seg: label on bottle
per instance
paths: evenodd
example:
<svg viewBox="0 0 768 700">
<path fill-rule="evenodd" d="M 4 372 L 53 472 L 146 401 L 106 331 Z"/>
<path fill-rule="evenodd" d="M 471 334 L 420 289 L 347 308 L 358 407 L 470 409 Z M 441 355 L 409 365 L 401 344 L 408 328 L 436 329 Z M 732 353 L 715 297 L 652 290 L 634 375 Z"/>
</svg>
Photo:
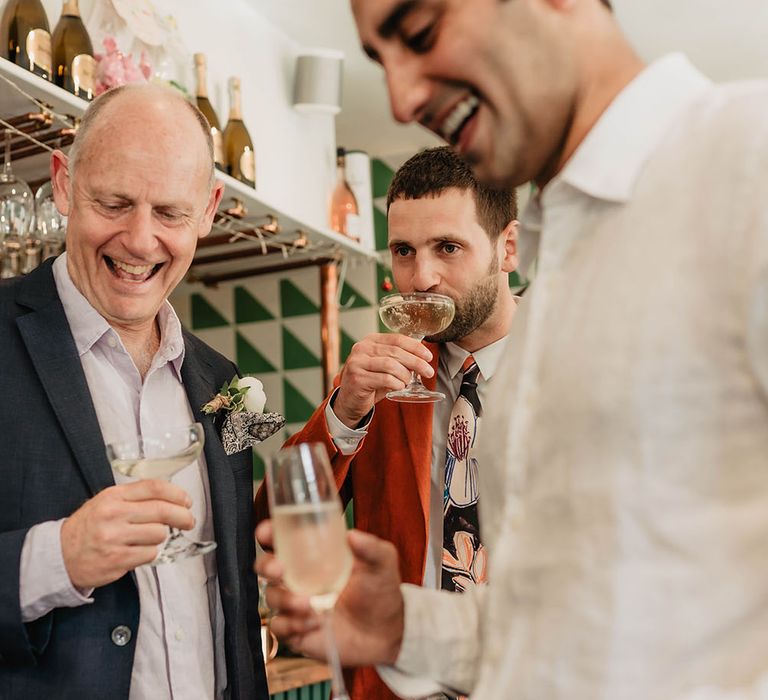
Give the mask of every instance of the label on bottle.
<svg viewBox="0 0 768 700">
<path fill-rule="evenodd" d="M 81 92 L 86 94 L 89 100 L 93 95 L 94 83 L 96 67 L 95 59 L 91 56 L 86 54 L 80 54 L 73 59 L 71 67 L 71 77 L 73 82 L 74 92 L 77 96 Z"/>
<path fill-rule="evenodd" d="M 30 63 L 29 70 L 33 70 L 37 67 L 45 71 L 50 76 L 52 72 L 52 59 L 51 38 L 49 33 L 42 29 L 34 29 L 28 33 L 26 40 L 26 50 Z"/>
<path fill-rule="evenodd" d="M 254 153 L 250 148 L 243 151 L 240 157 L 239 162 L 241 177 L 248 180 L 252 183 L 255 183 L 255 157 Z"/>
<path fill-rule="evenodd" d="M 214 127 L 210 127 L 213 142 L 214 160 L 216 164 L 225 165 L 223 136 L 222 132 Z"/>
</svg>

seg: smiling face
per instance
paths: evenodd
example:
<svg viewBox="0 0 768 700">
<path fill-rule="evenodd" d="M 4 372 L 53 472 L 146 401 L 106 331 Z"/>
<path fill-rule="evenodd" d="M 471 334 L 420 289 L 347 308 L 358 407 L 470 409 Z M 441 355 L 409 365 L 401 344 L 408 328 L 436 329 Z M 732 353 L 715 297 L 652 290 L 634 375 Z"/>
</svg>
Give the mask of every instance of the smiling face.
<svg viewBox="0 0 768 700">
<path fill-rule="evenodd" d="M 114 98 L 92 126 L 78 154 L 76 171 L 71 178 L 64 154 L 56 153 L 52 161 L 54 190 L 57 206 L 68 217 L 67 240 L 67 268 L 76 287 L 111 325 L 119 329 L 141 330 L 152 327 L 157 311 L 189 269 L 198 239 L 208 234 L 221 194 L 221 185 L 211 188 L 209 155 L 203 133 L 192 112 L 180 99 L 155 90 L 133 91 Z"/>
<path fill-rule="evenodd" d="M 493 242 L 478 221 L 474 196 L 471 191 L 449 188 L 438 195 L 409 199 L 396 199 L 390 205 L 388 217 L 389 243 L 393 276 L 398 291 L 405 293 L 416 291 L 444 294 L 452 298 L 457 306 L 454 320 L 447 330 L 430 340 L 436 342 L 459 341 L 481 348 L 485 343 L 477 338 L 489 337 L 495 339 L 507 331 L 499 328 L 505 316 L 498 303 L 502 292 L 509 298 L 508 273 L 516 267 L 516 225 L 513 221 Z"/>
<path fill-rule="evenodd" d="M 445 139 L 470 163 L 477 177 L 489 185 L 511 187 L 539 177 L 556 165 L 572 120 L 576 95 L 576 69 L 562 31 L 563 3 L 554 0 L 350 0 L 365 53 L 384 67 L 393 115 L 400 122 L 417 121 Z"/>
</svg>

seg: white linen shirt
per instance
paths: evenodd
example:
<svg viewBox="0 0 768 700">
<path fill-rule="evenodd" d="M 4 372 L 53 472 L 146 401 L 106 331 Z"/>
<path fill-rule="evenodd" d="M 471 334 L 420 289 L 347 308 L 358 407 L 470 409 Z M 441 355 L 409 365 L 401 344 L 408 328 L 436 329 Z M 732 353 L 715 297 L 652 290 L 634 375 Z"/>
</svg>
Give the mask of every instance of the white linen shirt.
<svg viewBox="0 0 768 700">
<path fill-rule="evenodd" d="M 759 82 L 714 86 L 677 54 L 650 65 L 618 95 L 559 174 L 530 205 L 522 220 L 521 241 L 524 263 L 537 256 L 537 277 L 514 319 L 506 354 L 492 383 L 479 441 L 481 525 L 490 554 L 489 586 L 459 597 L 404 585 L 406 628 L 397 666 L 379 671 L 399 695 L 428 694 L 441 685 L 469 692 L 477 700 L 761 700 L 768 698 L 768 354 L 768 84 Z"/>
</svg>

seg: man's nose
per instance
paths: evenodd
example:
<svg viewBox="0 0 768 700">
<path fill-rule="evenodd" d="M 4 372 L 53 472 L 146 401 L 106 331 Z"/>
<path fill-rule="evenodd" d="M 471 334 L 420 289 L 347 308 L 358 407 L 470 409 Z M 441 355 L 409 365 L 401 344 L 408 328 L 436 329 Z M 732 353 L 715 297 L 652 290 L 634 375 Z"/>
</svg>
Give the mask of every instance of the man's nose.
<svg viewBox="0 0 768 700">
<path fill-rule="evenodd" d="M 123 240 L 123 244 L 127 252 L 142 260 L 149 260 L 159 245 L 155 231 L 156 224 L 151 207 L 137 206 L 132 212 L 128 222 Z"/>
<path fill-rule="evenodd" d="M 405 58 L 395 57 L 385 65 L 386 77 L 392 115 L 398 121 L 404 123 L 418 121 L 425 112 L 430 98 L 431 82 L 421 74 L 418 62 L 411 58 Z"/>
<path fill-rule="evenodd" d="M 414 291 L 423 291 L 421 292 L 431 291 L 439 285 L 440 277 L 433 261 L 426 259 L 419 260 L 417 255 L 413 268 L 412 285 Z"/>
</svg>

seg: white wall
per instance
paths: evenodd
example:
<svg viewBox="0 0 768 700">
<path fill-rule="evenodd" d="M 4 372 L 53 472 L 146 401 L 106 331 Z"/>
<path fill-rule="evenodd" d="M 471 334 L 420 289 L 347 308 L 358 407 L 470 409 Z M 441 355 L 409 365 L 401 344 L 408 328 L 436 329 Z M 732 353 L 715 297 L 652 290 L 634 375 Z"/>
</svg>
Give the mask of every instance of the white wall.
<svg viewBox="0 0 768 700">
<path fill-rule="evenodd" d="M 257 172 L 257 190 L 264 200 L 315 226 L 326 226 L 327 197 L 335 175 L 335 138 L 333 117 L 318 115 L 301 115 L 293 110 L 291 103 L 294 57 L 300 47 L 244 0 L 154 0 L 154 5 L 163 16 L 174 15 L 188 53 L 190 72 L 192 67 L 192 54 L 199 51 L 207 54 L 209 95 L 223 127 L 228 114 L 227 78 L 238 74 L 242 82 L 244 120 L 254 143 Z M 94 41 L 94 51 L 100 51 L 101 32 L 93 21 L 112 7 L 108 0 L 81 0 L 81 12 Z M 61 10 L 61 0 L 43 0 L 53 30 Z"/>
</svg>

